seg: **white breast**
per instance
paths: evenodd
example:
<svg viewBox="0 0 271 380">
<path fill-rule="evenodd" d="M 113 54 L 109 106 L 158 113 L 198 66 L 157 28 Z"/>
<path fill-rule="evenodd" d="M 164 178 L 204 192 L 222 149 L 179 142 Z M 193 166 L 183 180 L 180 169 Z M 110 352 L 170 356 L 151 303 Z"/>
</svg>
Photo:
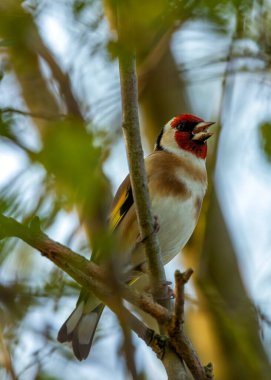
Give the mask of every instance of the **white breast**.
<svg viewBox="0 0 271 380">
<path fill-rule="evenodd" d="M 161 198 L 154 198 L 153 203 L 153 212 L 158 218 L 159 230 L 158 235 L 160 243 L 163 260 L 165 265 L 167 263 L 177 255 L 185 245 L 192 234 L 197 221 L 195 215 L 195 200 L 194 196 L 183 201 L 179 201 L 174 197 L 163 197 Z"/>
<path fill-rule="evenodd" d="M 189 173 L 185 172 L 180 168 L 175 175 L 182 181 L 190 192 L 190 196 L 184 199 L 172 196 L 166 197 L 161 197 L 153 194 L 152 198 L 153 200 L 152 204 L 154 215 L 157 215 L 160 229 L 158 234 L 164 263 L 167 263 L 177 255 L 185 245 L 191 236 L 197 223 L 199 209 L 206 191 L 207 185 L 207 181 L 201 181 L 196 178 L 192 178 Z M 205 164 L 202 159 L 201 161 L 195 163 L 198 165 L 202 165 L 200 169 L 204 172 L 206 171 Z"/>
<path fill-rule="evenodd" d="M 153 215 L 157 217 L 159 226 L 158 236 L 160 242 L 161 252 L 164 264 L 168 263 L 172 259 L 178 254 L 185 245 L 191 236 L 193 232 L 197 222 L 199 211 L 207 186 L 207 181 L 205 164 L 204 160 L 196 158 L 190 153 L 185 152 L 178 155 L 183 159 L 178 162 L 178 157 L 172 157 L 167 153 L 159 152 L 148 157 L 146 161 L 149 177 L 149 187 L 152 204 Z M 132 235 L 129 240 L 129 252 L 132 252 L 132 265 L 137 266 L 146 260 L 142 244 L 137 244 L 131 249 L 131 241 L 136 240 Z M 134 228 L 134 235 L 138 237 L 138 229 Z M 165 185 L 165 180 L 168 186 Z"/>
</svg>

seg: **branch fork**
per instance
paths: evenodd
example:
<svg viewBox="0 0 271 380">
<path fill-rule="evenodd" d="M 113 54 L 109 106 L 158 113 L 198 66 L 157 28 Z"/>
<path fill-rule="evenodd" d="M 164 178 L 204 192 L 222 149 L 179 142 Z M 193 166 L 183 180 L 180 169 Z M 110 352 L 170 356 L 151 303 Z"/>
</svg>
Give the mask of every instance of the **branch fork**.
<svg viewBox="0 0 271 380">
<path fill-rule="evenodd" d="M 126 319 L 138 336 L 146 342 L 163 362 L 165 361 L 166 353 L 175 352 L 179 358 L 185 362 L 195 379 L 200 380 L 208 380 L 212 379 L 212 367 L 210 363 L 204 368 L 201 364 L 197 355 L 188 339 L 184 334 L 183 330 L 184 312 L 184 287 L 194 271 L 189 269 L 183 273 L 179 271 L 175 271 L 175 303 L 173 312 L 168 310 L 163 306 L 156 302 L 150 294 L 143 292 L 139 292 L 125 284 L 120 284 L 120 293 L 122 297 L 130 303 L 138 307 L 149 314 L 163 326 L 167 336 L 156 333 L 136 317 L 127 309 L 123 307 Z M 17 237 L 24 241 L 37 250 L 43 255 L 68 274 L 77 282 L 84 287 L 94 292 L 113 312 L 118 313 L 118 307 L 112 300 L 113 291 L 108 280 L 108 274 L 103 268 L 79 255 L 60 243 L 54 241 L 42 232 L 37 222 L 33 223 L 28 227 L 18 222 L 12 218 L 0 215 L 0 238 L 11 237 Z"/>
</svg>

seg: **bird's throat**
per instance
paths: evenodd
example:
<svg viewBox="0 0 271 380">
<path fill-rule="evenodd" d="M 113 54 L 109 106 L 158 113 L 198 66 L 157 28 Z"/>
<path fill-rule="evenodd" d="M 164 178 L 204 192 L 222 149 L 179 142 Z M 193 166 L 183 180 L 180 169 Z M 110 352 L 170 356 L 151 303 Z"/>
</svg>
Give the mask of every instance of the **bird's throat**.
<svg viewBox="0 0 271 380">
<path fill-rule="evenodd" d="M 175 136 L 176 141 L 179 147 L 185 150 L 186 151 L 193 153 L 196 157 L 200 158 L 205 159 L 207 155 L 207 143 L 205 142 L 200 142 L 191 140 L 190 135 L 188 138 L 187 134 L 181 133 L 183 132 L 176 131 Z"/>
</svg>

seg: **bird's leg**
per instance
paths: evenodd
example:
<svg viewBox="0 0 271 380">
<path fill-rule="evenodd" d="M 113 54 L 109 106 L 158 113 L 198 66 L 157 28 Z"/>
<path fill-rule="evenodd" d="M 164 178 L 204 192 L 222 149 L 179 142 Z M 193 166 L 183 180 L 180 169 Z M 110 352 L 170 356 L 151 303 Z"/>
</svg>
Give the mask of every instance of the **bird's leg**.
<svg viewBox="0 0 271 380">
<path fill-rule="evenodd" d="M 175 297 L 175 295 L 173 289 L 169 286 L 173 283 L 169 281 L 165 281 L 162 286 L 165 286 L 166 288 L 166 292 L 165 296 L 159 296 L 158 301 L 161 301 L 169 299 L 174 299 Z M 150 285 L 147 285 L 144 289 L 144 291 L 147 293 L 151 293 L 152 295 L 152 289 Z"/>
<path fill-rule="evenodd" d="M 173 299 L 175 298 L 175 294 L 173 290 L 170 285 L 172 285 L 172 282 L 170 281 L 166 281 L 161 285 L 164 287 L 166 287 L 166 295 L 162 297 L 158 297 L 160 298 L 157 300 Z M 148 274 L 149 271 L 148 270 L 147 263 L 142 263 L 138 269 L 139 271 L 145 274 Z M 146 292 L 147 293 L 152 293 L 152 289 L 150 285 L 146 285 L 144 289 Z"/>
<path fill-rule="evenodd" d="M 151 234 L 142 238 L 141 237 L 140 235 L 137 237 L 136 244 L 140 244 L 145 243 L 145 242 L 149 237 L 151 235 L 154 233 L 158 233 L 158 232 L 160 228 L 160 226 L 158 222 L 158 217 L 155 215 L 154 214 L 153 230 Z"/>
<path fill-rule="evenodd" d="M 172 285 L 172 282 L 170 281 L 166 281 L 161 285 L 164 287 L 166 287 L 166 293 L 164 297 L 159 297 L 159 300 L 169 299 L 173 299 L 175 298 L 175 294 L 174 291 L 170 285 Z"/>
<path fill-rule="evenodd" d="M 154 221 L 153 225 L 154 229 L 154 233 L 158 233 L 160 229 L 160 226 L 158 222 L 158 216 L 156 215 L 154 215 Z"/>
</svg>

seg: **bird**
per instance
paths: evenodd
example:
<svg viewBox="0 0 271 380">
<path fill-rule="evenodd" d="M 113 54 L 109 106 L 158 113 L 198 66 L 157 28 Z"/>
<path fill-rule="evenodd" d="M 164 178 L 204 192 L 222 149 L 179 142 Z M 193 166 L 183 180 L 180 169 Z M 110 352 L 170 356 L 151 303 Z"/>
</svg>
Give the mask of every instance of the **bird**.
<svg viewBox="0 0 271 380">
<path fill-rule="evenodd" d="M 158 225 L 157 232 L 161 250 L 163 266 L 171 260 L 183 249 L 195 229 L 200 212 L 203 199 L 207 189 L 207 173 L 206 169 L 207 141 L 212 135 L 208 128 L 215 122 L 206 122 L 199 117 L 189 114 L 182 114 L 173 118 L 165 124 L 157 138 L 153 152 L 145 158 L 145 164 L 152 209 Z M 127 175 L 115 195 L 109 215 L 109 224 L 110 228 L 120 241 L 121 257 L 123 261 L 123 267 L 127 267 L 131 273 L 146 273 L 146 258 L 144 248 L 139 239 L 139 228 L 137 220 L 131 184 L 129 175 Z M 104 308 L 100 300 L 93 294 L 83 289 L 74 310 L 59 330 L 58 337 L 59 342 L 71 342 L 75 357 L 80 361 L 88 357 L 97 325 Z"/>
</svg>

